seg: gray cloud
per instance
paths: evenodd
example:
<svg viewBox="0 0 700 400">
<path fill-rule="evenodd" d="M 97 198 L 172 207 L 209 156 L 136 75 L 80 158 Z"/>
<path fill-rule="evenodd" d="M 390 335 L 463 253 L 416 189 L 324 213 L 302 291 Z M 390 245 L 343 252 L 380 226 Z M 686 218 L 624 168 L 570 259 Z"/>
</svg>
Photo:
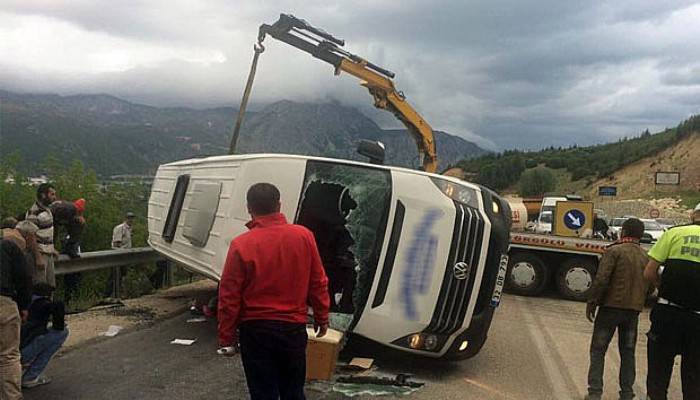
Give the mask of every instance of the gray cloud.
<svg viewBox="0 0 700 400">
<path fill-rule="evenodd" d="M 444 130 L 498 148 L 535 148 L 597 143 L 673 125 L 700 109 L 700 4 L 688 1 L 640 2 L 631 0 L 601 3 L 547 0 L 539 2 L 436 1 L 370 2 L 285 1 L 237 2 L 136 1 L 127 3 L 100 1 L 43 1 L 5 1 L 0 12 L 0 33 L 4 36 L 17 26 L 53 25 L 63 36 L 32 44 L 48 55 L 24 54 L 17 34 L 8 36 L 18 42 L 0 45 L 0 86 L 15 90 L 68 93 L 105 92 L 154 105 L 212 106 L 237 104 L 244 85 L 259 24 L 276 20 L 279 12 L 291 12 L 347 40 L 347 48 L 397 73 L 396 84 L 435 129 Z M 252 100 L 258 104 L 283 99 L 318 101 L 333 99 L 361 108 L 385 127 L 400 125 L 389 115 L 370 110 L 370 96 L 352 78 L 333 76 L 331 67 L 269 38 L 260 66 Z M 70 57 L 51 50 L 64 45 Z M 13 52 L 22 52 L 21 57 L 11 57 Z"/>
</svg>

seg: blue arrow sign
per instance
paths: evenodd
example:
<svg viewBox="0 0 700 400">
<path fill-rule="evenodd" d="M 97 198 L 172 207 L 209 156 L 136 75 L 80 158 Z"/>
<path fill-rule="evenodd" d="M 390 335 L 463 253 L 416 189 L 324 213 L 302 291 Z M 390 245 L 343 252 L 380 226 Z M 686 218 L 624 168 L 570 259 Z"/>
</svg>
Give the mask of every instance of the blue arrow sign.
<svg viewBox="0 0 700 400">
<path fill-rule="evenodd" d="M 580 230 L 584 226 L 586 221 L 585 214 L 581 211 L 577 209 L 572 209 L 564 214 L 564 223 L 566 227 L 572 230 Z"/>
</svg>

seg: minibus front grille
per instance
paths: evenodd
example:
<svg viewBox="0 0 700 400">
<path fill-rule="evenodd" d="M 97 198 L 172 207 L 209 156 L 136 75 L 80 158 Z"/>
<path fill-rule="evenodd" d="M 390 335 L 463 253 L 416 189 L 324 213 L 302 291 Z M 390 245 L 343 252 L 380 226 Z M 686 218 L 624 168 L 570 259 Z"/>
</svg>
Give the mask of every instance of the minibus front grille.
<svg viewBox="0 0 700 400">
<path fill-rule="evenodd" d="M 449 335 L 458 330 L 463 324 L 469 304 L 477 270 L 479 264 L 484 228 L 484 219 L 478 210 L 455 201 L 456 213 L 451 246 L 441 288 L 432 318 L 424 332 Z M 467 268 L 466 277 L 461 272 Z M 455 267 L 461 263 L 459 270 Z"/>
</svg>

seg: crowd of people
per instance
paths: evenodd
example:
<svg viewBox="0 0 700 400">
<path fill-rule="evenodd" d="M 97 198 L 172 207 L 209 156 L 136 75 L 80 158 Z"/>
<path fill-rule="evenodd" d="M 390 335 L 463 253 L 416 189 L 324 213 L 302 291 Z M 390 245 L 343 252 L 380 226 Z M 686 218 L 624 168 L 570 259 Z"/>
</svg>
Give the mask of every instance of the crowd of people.
<svg viewBox="0 0 700 400">
<path fill-rule="evenodd" d="M 22 390 L 49 383 L 50 379 L 42 373 L 51 359 L 67 339 L 69 332 L 65 322 L 65 306 L 64 301 L 53 299 L 56 288 L 55 261 L 61 253 L 71 258 L 80 258 L 80 240 L 86 224 L 83 214 L 86 207 L 85 198 L 73 201 L 59 200 L 54 185 L 45 183 L 38 186 L 35 201 L 25 213 L 17 218 L 11 217 L 3 219 L 0 240 L 0 398 L 9 400 L 22 399 Z M 134 215 L 128 212 L 125 223 L 114 228 L 113 246 L 124 249 L 131 246 L 131 227 Z M 68 274 L 65 278 L 66 297 L 79 282 L 79 274 Z M 58 238 L 60 253 L 54 244 Z"/>
</svg>

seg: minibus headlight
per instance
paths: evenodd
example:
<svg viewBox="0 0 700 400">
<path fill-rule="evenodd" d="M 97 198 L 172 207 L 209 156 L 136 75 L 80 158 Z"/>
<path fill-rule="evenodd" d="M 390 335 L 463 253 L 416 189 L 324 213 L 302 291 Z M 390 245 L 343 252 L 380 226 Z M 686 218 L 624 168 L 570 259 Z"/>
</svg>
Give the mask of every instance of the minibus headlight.
<svg viewBox="0 0 700 400">
<path fill-rule="evenodd" d="M 423 346 L 423 339 L 421 334 L 414 334 L 410 336 L 409 335 L 408 344 L 409 342 L 409 347 L 413 349 L 421 349 Z"/>
<path fill-rule="evenodd" d="M 443 179 L 431 177 L 432 182 L 439 188 L 441 192 L 453 200 L 477 209 L 478 207 L 477 191 L 475 189 L 462 185 Z"/>
<path fill-rule="evenodd" d="M 459 351 L 463 351 L 467 349 L 469 342 L 466 340 L 465 340 L 460 344 Z"/>
<path fill-rule="evenodd" d="M 444 345 L 447 338 L 446 336 L 429 333 L 415 333 L 396 340 L 392 343 L 399 346 L 416 350 L 435 352 L 439 351 Z"/>
<path fill-rule="evenodd" d="M 423 344 L 425 349 L 431 351 L 435 350 L 438 346 L 439 343 L 437 335 L 429 334 L 425 335 L 424 344 Z"/>
</svg>

